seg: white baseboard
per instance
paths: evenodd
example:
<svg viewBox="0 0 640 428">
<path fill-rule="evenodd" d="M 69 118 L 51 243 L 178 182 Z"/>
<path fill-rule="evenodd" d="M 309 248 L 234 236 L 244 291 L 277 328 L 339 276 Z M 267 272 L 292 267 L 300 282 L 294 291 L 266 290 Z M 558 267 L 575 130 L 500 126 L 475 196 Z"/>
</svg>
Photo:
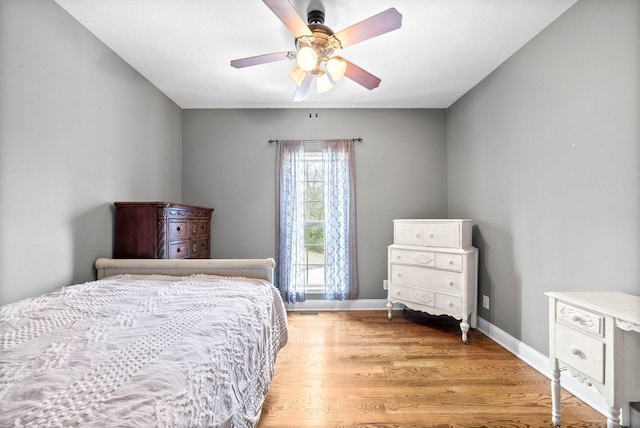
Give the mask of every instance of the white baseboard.
<svg viewBox="0 0 640 428">
<path fill-rule="evenodd" d="M 478 322 L 477 329 L 483 333 L 526 363 L 550 379 L 551 379 L 551 369 L 548 357 L 542 354 L 511 336 L 505 332 L 482 318 L 478 317 Z M 568 391 L 605 416 L 608 416 L 608 407 L 602 396 L 594 389 L 578 381 L 564 371 L 561 374 L 561 386 Z"/>
<path fill-rule="evenodd" d="M 477 329 L 551 380 L 551 370 L 548 357 L 542 354 L 511 336 L 482 318 L 478 317 Z M 353 300 L 336 301 L 312 300 L 293 304 L 287 302 L 286 307 L 288 311 L 310 311 L 365 310 L 386 310 L 387 299 L 357 299 Z M 561 375 L 561 385 L 568 391 L 605 416 L 608 414 L 608 407 L 602 396 L 594 389 L 578 381 L 563 371 Z M 403 305 L 394 305 L 394 309 L 401 309 Z"/>
<path fill-rule="evenodd" d="M 354 300 L 331 300 L 306 300 L 305 302 L 293 303 L 286 303 L 285 306 L 288 311 L 330 311 L 367 310 L 386 310 L 387 299 L 356 299 Z M 400 308 L 400 306 L 394 306 L 395 309 Z"/>
</svg>

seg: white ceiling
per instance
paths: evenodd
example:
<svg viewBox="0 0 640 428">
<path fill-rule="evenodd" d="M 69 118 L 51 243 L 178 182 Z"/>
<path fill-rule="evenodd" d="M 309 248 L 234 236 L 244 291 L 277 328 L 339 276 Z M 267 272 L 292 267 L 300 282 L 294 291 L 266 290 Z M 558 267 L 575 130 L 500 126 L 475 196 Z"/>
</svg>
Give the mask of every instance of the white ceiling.
<svg viewBox="0 0 640 428">
<path fill-rule="evenodd" d="M 330 92 L 311 96 L 310 101 L 293 102 L 295 85 L 287 73 L 296 63 L 288 60 L 240 69 L 230 67 L 230 60 L 279 51 L 295 50 L 293 35 L 261 0 L 54 0 L 63 8 L 134 68 L 182 108 L 308 108 L 311 103 L 314 108 L 447 108 L 569 8 L 576 0 L 319 0 L 325 10 L 325 23 L 336 32 L 393 6 L 404 16 L 400 29 L 346 48 L 339 54 L 383 80 L 380 86 L 370 92 L 347 78 L 339 81 Z M 306 12 L 311 0 L 291 0 L 306 23 Z"/>
</svg>

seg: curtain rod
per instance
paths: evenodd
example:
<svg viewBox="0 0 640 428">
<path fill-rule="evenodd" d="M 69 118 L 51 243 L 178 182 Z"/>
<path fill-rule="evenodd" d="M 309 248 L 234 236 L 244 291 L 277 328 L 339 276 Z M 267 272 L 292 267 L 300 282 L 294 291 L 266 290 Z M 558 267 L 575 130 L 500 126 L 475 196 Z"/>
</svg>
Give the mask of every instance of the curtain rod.
<svg viewBox="0 0 640 428">
<path fill-rule="evenodd" d="M 300 140 L 303 142 L 321 142 L 326 140 L 317 139 L 314 139 L 312 140 Z M 357 138 L 353 138 L 352 141 L 355 142 L 362 142 L 363 140 L 363 139 L 359 137 Z M 279 142 L 279 140 L 275 139 L 271 139 L 267 141 L 270 144 Z"/>
</svg>

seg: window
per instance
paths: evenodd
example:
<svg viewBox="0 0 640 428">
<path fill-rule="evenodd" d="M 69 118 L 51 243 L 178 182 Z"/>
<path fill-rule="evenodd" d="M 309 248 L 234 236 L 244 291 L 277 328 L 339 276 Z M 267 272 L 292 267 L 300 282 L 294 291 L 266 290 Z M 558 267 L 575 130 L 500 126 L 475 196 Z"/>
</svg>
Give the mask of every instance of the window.
<svg viewBox="0 0 640 428">
<path fill-rule="evenodd" d="M 308 294 L 322 294 L 325 300 L 342 300 L 357 297 L 357 272 L 355 236 L 355 172 L 352 140 L 330 140 L 305 146 L 301 141 L 278 141 L 277 170 L 278 175 L 277 188 L 277 284 L 285 301 L 293 303 L 304 301 Z"/>
</svg>

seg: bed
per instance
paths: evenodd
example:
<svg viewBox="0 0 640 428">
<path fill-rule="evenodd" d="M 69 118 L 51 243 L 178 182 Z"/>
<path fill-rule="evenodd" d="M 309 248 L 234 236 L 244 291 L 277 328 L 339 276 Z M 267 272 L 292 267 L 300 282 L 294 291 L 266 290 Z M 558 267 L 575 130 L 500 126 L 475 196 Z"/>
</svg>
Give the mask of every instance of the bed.
<svg viewBox="0 0 640 428">
<path fill-rule="evenodd" d="M 256 425 L 273 373 L 277 354 L 287 341 L 287 320 L 283 302 L 273 284 L 273 259 L 231 260 L 133 260 L 97 259 L 96 264 L 98 280 L 66 287 L 47 294 L 0 307 L 0 426 L 175 427 L 251 427 Z"/>
</svg>

